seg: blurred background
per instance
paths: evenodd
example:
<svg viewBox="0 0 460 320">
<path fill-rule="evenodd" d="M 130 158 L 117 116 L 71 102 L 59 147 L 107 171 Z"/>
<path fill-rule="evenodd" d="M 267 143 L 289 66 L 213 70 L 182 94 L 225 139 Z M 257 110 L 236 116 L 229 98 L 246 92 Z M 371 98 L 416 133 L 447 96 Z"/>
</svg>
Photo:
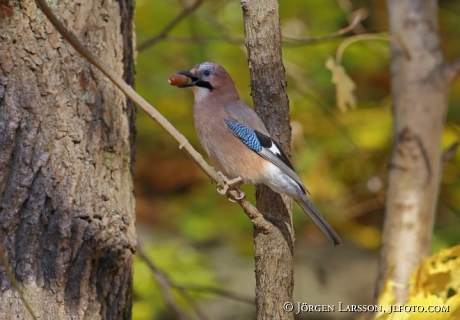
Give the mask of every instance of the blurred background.
<svg viewBox="0 0 460 320">
<path fill-rule="evenodd" d="M 341 43 L 348 37 L 361 33 L 384 34 L 388 31 L 385 1 L 333 0 L 293 0 L 279 2 L 283 41 L 283 52 L 291 111 L 293 165 L 311 192 L 311 199 L 342 238 L 344 245 L 335 249 L 298 206 L 294 205 L 293 218 L 297 241 L 295 249 L 295 301 L 312 304 L 371 304 L 376 275 L 386 192 L 387 166 L 391 151 L 392 128 L 388 41 L 376 39 L 356 42 L 346 47 L 341 63 L 355 84 L 356 107 L 343 112 L 338 109 L 331 71 L 326 66 L 327 57 L 334 57 Z M 135 261 L 133 319 L 177 319 L 165 302 L 165 292 L 156 280 L 161 279 L 168 284 L 172 300 L 189 319 L 253 319 L 255 315 L 254 300 L 254 274 L 252 224 L 239 207 L 217 193 L 214 185 L 163 130 L 142 111 L 138 109 L 135 175 L 137 226 L 139 240 L 145 254 L 153 264 L 149 267 L 140 257 Z M 137 42 L 140 47 L 137 58 L 136 90 L 156 108 L 204 155 L 194 129 L 192 113 L 193 98 L 192 91 L 169 86 L 167 80 L 170 75 L 205 61 L 217 62 L 225 67 L 235 81 L 242 100 L 252 107 L 242 15 L 239 0 L 171 0 L 159 1 L 137 0 L 136 17 Z M 458 153 L 445 165 L 432 247 L 433 252 L 460 242 L 460 157 Z M 442 46 L 447 62 L 460 55 L 460 2 L 453 0 L 439 1 L 439 18 Z M 460 80 L 453 84 L 443 139 L 443 149 L 460 140 Z M 301 313 L 297 319 L 356 319 L 357 313 Z M 358 12 L 361 18 L 352 31 L 342 35 L 335 34 L 350 25 Z M 254 186 L 243 186 L 248 198 L 254 203 Z M 184 8 L 194 6 L 194 10 L 177 19 Z M 152 268 L 156 271 L 157 277 L 152 277 Z"/>
</svg>

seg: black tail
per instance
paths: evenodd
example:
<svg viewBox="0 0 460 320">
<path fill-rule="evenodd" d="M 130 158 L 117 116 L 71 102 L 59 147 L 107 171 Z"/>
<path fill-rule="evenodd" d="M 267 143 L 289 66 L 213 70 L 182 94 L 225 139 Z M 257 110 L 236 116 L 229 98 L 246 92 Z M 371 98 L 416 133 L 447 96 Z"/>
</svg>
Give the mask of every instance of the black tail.
<svg viewBox="0 0 460 320">
<path fill-rule="evenodd" d="M 334 245 L 335 246 L 341 245 L 341 241 L 338 235 L 325 219 L 319 212 L 310 200 L 303 194 L 299 194 L 299 197 L 297 197 L 296 201 L 299 205 L 309 216 Z"/>
</svg>

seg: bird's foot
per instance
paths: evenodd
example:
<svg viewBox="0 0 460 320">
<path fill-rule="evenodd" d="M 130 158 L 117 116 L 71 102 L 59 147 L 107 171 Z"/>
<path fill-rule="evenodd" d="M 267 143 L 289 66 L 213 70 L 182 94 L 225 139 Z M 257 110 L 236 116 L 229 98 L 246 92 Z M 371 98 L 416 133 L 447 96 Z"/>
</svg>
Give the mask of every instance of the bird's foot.
<svg viewBox="0 0 460 320">
<path fill-rule="evenodd" d="M 238 194 L 236 198 L 236 200 L 242 200 L 245 195 L 245 194 L 239 187 L 243 182 L 242 178 L 238 177 L 233 179 L 229 179 L 220 172 L 218 172 L 219 176 L 221 177 L 224 182 L 224 186 L 221 190 L 218 186 L 217 190 L 219 193 L 223 195 L 227 193 L 229 187 L 233 187 L 237 190 Z M 230 201 L 234 202 L 236 201 L 228 197 Z"/>
<path fill-rule="evenodd" d="M 224 175 L 220 172 L 218 172 L 218 174 L 222 179 L 224 182 L 224 187 L 221 189 L 220 190 L 218 186 L 217 190 L 218 192 L 223 195 L 227 193 L 229 187 L 234 187 L 239 189 L 238 186 L 242 183 L 242 179 L 243 178 L 239 177 L 233 179 L 229 179 Z"/>
</svg>

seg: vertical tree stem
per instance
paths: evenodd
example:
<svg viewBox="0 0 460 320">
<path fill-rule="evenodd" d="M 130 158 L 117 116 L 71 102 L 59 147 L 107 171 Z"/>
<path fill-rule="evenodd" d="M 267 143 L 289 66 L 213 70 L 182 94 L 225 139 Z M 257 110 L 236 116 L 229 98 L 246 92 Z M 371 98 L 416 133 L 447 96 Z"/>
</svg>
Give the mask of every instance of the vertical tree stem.
<svg viewBox="0 0 460 320">
<path fill-rule="evenodd" d="M 281 37 L 278 8 L 278 2 L 274 0 L 242 0 L 242 5 L 245 28 L 245 42 L 248 52 L 252 94 L 255 109 L 264 122 L 272 137 L 279 142 L 286 154 L 290 155 L 290 140 L 291 134 L 289 110 L 289 103 L 286 91 L 285 70 L 282 62 L 281 45 Z M 294 237 L 291 218 L 291 203 L 289 198 L 283 198 L 264 186 L 258 186 L 256 192 L 257 208 L 275 228 L 271 228 L 269 232 L 255 228 L 254 233 L 256 285 L 256 297 L 257 319 L 293 319 L 293 314 L 285 312 L 282 307 L 284 302 L 292 301 L 293 287 L 293 247 Z"/>
<path fill-rule="evenodd" d="M 437 0 L 388 0 L 389 24 L 391 36 L 401 41 L 391 41 L 391 67 L 394 125 L 393 151 L 389 167 L 389 181 L 379 275 L 375 298 L 380 294 L 385 280 L 392 269 L 391 280 L 395 283 L 394 292 L 398 303 L 404 302 L 407 298 L 409 286 L 408 281 L 416 266 L 429 252 L 440 182 L 441 160 L 441 138 L 448 98 L 449 82 L 443 74 L 444 59 L 440 48 L 437 15 Z"/>
</svg>

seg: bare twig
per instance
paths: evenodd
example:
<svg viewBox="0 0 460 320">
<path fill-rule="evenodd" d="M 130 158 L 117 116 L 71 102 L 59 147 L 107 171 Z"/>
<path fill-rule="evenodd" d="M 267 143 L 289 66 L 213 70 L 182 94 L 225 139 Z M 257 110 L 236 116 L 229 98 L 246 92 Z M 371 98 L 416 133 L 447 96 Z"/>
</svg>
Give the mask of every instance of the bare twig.
<svg viewBox="0 0 460 320">
<path fill-rule="evenodd" d="M 0 257 L 5 268 L 7 274 L 13 286 L 19 294 L 20 298 L 24 304 L 24 305 L 31 316 L 34 320 L 38 320 L 34 313 L 32 309 L 26 299 L 16 280 L 15 276 L 13 274 L 7 258 L 4 251 L 2 246 L 0 244 Z"/>
<path fill-rule="evenodd" d="M 199 307 L 193 298 L 189 295 L 187 291 L 179 289 L 178 289 L 181 294 L 183 297 L 189 304 L 194 310 L 198 317 L 203 320 L 209 320 L 209 319 L 203 312 Z"/>
<path fill-rule="evenodd" d="M 143 250 L 142 246 L 138 243 L 137 249 L 137 253 L 142 260 L 147 264 L 151 271 L 154 277 L 160 286 L 166 304 L 172 311 L 175 315 L 177 319 L 181 320 L 185 319 L 185 318 L 179 308 L 176 304 L 172 295 L 171 289 L 172 285 L 171 282 L 167 276 L 157 268 L 155 264 L 148 258 Z"/>
<path fill-rule="evenodd" d="M 139 258 L 146 262 L 149 267 L 152 271 L 158 272 L 162 274 L 162 279 L 166 278 L 165 283 L 167 283 L 169 287 L 177 290 L 181 292 L 181 294 L 187 294 L 187 292 L 197 292 L 213 294 L 226 298 L 237 301 L 246 303 L 254 306 L 254 299 L 237 294 L 224 289 L 208 286 L 188 286 L 180 285 L 175 283 L 165 275 L 162 271 L 158 269 L 149 257 L 148 257 L 143 249 L 141 244 L 138 244 L 138 250 Z M 190 298 L 188 295 L 188 298 L 184 296 L 186 299 Z M 157 273 L 154 273 L 155 278 Z"/>
<path fill-rule="evenodd" d="M 240 295 L 221 288 L 212 287 L 204 286 L 196 287 L 198 286 L 187 286 L 179 285 L 175 284 L 174 288 L 185 291 L 190 291 L 208 293 L 217 295 L 222 297 L 241 302 L 252 305 L 253 307 L 254 303 L 254 298 L 251 298 Z"/>
<path fill-rule="evenodd" d="M 449 64 L 445 64 L 443 69 L 443 73 L 448 82 L 449 83 L 453 82 L 460 74 L 460 57 L 458 57 Z"/>
<path fill-rule="evenodd" d="M 188 15 L 197 9 L 202 4 L 204 0 L 197 0 L 191 5 L 183 8 L 183 10 L 174 18 L 156 35 L 148 39 L 142 43 L 137 47 L 137 50 L 140 51 L 144 50 L 158 42 L 158 41 L 166 38 L 171 30 L 178 24 Z"/>
<path fill-rule="evenodd" d="M 350 142 L 354 149 L 358 149 L 358 147 L 354 140 L 351 136 L 349 131 L 344 126 L 335 114 L 325 106 L 321 99 L 317 97 L 315 90 L 310 88 L 309 86 L 305 85 L 304 81 L 307 77 L 302 70 L 297 66 L 288 60 L 284 61 L 286 68 L 286 75 L 296 80 L 293 83 L 294 90 L 298 92 L 301 96 L 307 96 L 312 99 L 316 106 L 320 108 L 321 112 L 326 115 L 326 119 Z"/>
<path fill-rule="evenodd" d="M 283 40 L 293 41 L 294 42 L 298 42 L 294 45 L 299 45 L 310 44 L 320 42 L 334 38 L 345 34 L 353 30 L 356 26 L 362 20 L 362 16 L 359 12 L 354 18 L 352 22 L 346 27 L 337 31 L 321 37 L 301 38 L 294 38 L 283 36 Z"/>
<path fill-rule="evenodd" d="M 460 142 L 456 141 L 450 147 L 444 151 L 442 155 L 441 162 L 443 166 L 454 156 L 460 144 Z"/>
<path fill-rule="evenodd" d="M 354 20 L 354 16 L 358 13 L 362 14 L 363 18 L 361 19 L 363 20 L 368 17 L 368 10 L 364 7 L 362 7 L 356 10 L 353 10 L 353 5 L 350 0 L 337 0 L 337 2 L 342 11 L 347 15 L 347 20 L 350 22 Z M 356 34 L 364 33 L 368 32 L 364 26 L 359 22 L 358 22 L 354 29 L 351 31 Z"/>
<path fill-rule="evenodd" d="M 457 9 L 453 7 L 446 6 L 445 4 L 441 3 L 439 4 L 439 8 L 448 12 L 450 12 L 456 15 L 460 15 L 460 10 Z"/>
<path fill-rule="evenodd" d="M 352 135 L 349 129 L 345 126 L 343 124 L 337 115 L 326 106 L 321 99 L 316 96 L 313 92 L 309 90 L 306 94 L 315 102 L 316 106 L 320 108 L 321 112 L 325 114 L 327 119 L 331 124 L 333 126 L 348 140 L 353 147 L 354 150 L 358 150 L 359 148 Z"/>
<path fill-rule="evenodd" d="M 350 37 L 346 39 L 342 42 L 337 50 L 336 55 L 336 63 L 340 64 L 344 52 L 347 47 L 352 44 L 359 41 L 370 40 L 380 40 L 392 42 L 398 44 L 403 51 L 407 59 L 412 59 L 412 55 L 410 51 L 402 39 L 398 36 L 391 36 L 385 33 L 361 33 L 363 34 L 358 34 Z M 460 60 L 458 68 L 460 69 Z"/>
<path fill-rule="evenodd" d="M 348 38 L 342 42 L 337 50 L 336 55 L 336 62 L 340 64 L 341 62 L 342 57 L 345 50 L 348 46 L 355 42 L 366 40 L 379 40 L 390 41 L 392 40 L 390 36 L 386 34 L 379 34 L 368 33 L 364 34 L 359 34 Z"/>
<path fill-rule="evenodd" d="M 235 37 L 227 36 L 195 36 L 185 37 L 168 35 L 163 39 L 178 42 L 184 42 L 201 43 L 205 43 L 210 41 L 214 41 L 225 42 L 238 45 L 243 45 L 244 43 L 244 39 Z"/>
<path fill-rule="evenodd" d="M 409 49 L 405 43 L 399 35 L 394 35 L 392 38 L 394 42 L 398 44 L 403 51 L 407 59 L 410 60 L 412 59 L 412 55 Z"/>
<path fill-rule="evenodd" d="M 244 44 L 244 38 L 237 38 L 229 36 L 193 36 L 189 37 L 173 36 L 169 34 L 172 28 L 174 27 L 189 14 L 198 8 L 202 1 L 197 1 L 189 7 L 187 7 L 177 16 L 161 31 L 156 35 L 150 38 L 138 46 L 137 50 L 141 51 L 155 44 L 161 40 L 167 40 L 179 42 L 187 42 L 202 43 L 210 41 L 221 41 L 239 45 Z M 354 18 L 350 25 L 344 28 L 325 36 L 320 37 L 302 38 L 294 38 L 287 36 L 283 36 L 283 43 L 288 46 L 295 46 L 313 44 L 338 37 L 351 31 L 363 20 L 362 16 L 359 12 Z"/>
<path fill-rule="evenodd" d="M 223 297 L 254 305 L 254 300 L 247 298 L 219 288 L 207 287 L 189 287 L 175 284 L 167 275 L 160 270 L 146 254 L 143 250 L 142 246 L 139 242 L 137 252 L 139 256 L 148 266 L 152 272 L 153 275 L 161 287 L 162 292 L 165 298 L 167 305 L 173 310 L 176 315 L 181 315 L 180 311 L 174 301 L 170 289 L 176 289 L 182 296 L 192 307 L 199 318 L 203 320 L 210 320 L 199 307 L 193 298 L 189 295 L 188 291 L 203 292 L 216 294 Z"/>
<path fill-rule="evenodd" d="M 73 46 L 75 50 L 96 67 L 104 74 L 129 98 L 149 115 L 154 120 L 179 144 L 179 148 L 184 150 L 209 178 L 218 184 L 224 187 L 224 182 L 214 169 L 206 163 L 200 153 L 195 150 L 185 137 L 152 106 L 138 94 L 117 74 L 100 59 L 83 46 L 79 40 L 69 32 L 65 26 L 59 21 L 48 6 L 45 0 L 36 0 L 43 12 L 61 35 L 65 39 Z M 265 220 L 262 214 L 245 198 L 238 200 L 238 191 L 232 187 L 228 189 L 227 194 L 241 206 L 256 228 L 264 232 L 269 232 L 273 225 Z"/>
<path fill-rule="evenodd" d="M 346 220 L 352 220 L 369 213 L 377 210 L 381 210 L 385 208 L 385 203 L 386 197 L 376 197 L 374 198 L 368 199 L 352 206 L 344 210 L 343 215 L 341 215 L 341 219 Z"/>
</svg>

